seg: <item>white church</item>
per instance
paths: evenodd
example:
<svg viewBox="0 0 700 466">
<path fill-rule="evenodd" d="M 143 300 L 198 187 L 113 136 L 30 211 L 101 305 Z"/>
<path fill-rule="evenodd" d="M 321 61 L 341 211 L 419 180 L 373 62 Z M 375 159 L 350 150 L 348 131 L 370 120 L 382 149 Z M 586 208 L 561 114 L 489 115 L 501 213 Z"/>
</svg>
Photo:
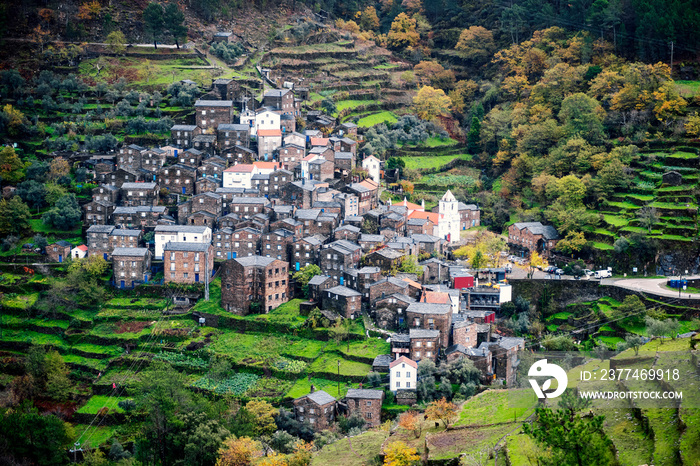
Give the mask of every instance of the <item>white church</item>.
<svg viewBox="0 0 700 466">
<path fill-rule="evenodd" d="M 450 243 L 457 243 L 460 239 L 460 222 L 459 203 L 449 189 L 439 201 L 438 212 L 425 212 L 424 201 L 419 205 L 409 202 L 405 199 L 394 204 L 406 207 L 408 209 L 407 216 L 410 219 L 416 218 L 425 219 L 433 223 L 433 235 L 434 235 L 446 240 Z"/>
</svg>

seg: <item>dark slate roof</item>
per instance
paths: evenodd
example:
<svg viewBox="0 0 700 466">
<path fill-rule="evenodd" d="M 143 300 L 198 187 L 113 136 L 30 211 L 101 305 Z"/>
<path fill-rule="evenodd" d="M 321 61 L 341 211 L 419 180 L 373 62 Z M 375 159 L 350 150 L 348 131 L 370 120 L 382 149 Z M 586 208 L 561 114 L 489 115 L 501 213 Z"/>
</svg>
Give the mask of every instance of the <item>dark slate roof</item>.
<svg viewBox="0 0 700 466">
<path fill-rule="evenodd" d="M 434 243 L 438 242 L 442 239 L 436 236 L 425 234 L 415 234 L 410 237 L 416 242 L 421 243 Z"/>
<path fill-rule="evenodd" d="M 395 334 L 391 336 L 391 341 L 394 342 L 405 343 L 409 343 L 410 341 L 410 335 L 406 334 Z"/>
<path fill-rule="evenodd" d="M 323 405 L 337 401 L 336 399 L 323 390 L 318 390 L 305 396 L 309 398 L 309 399 L 319 405 Z"/>
<path fill-rule="evenodd" d="M 553 226 L 547 225 L 548 226 L 543 225 L 539 222 L 520 222 L 513 225 L 520 230 L 524 229 L 528 229 L 533 235 L 542 235 L 546 239 L 558 239 L 559 237 L 557 230 Z"/>
<path fill-rule="evenodd" d="M 93 225 L 88 228 L 87 233 L 110 233 L 115 229 L 115 225 Z"/>
<path fill-rule="evenodd" d="M 330 276 L 322 275 L 316 275 L 309 280 L 308 284 L 311 285 L 320 285 L 324 283 L 327 280 L 331 278 Z"/>
<path fill-rule="evenodd" d="M 161 226 L 156 226 L 155 231 L 157 233 L 179 232 L 192 233 L 198 233 L 203 234 L 209 227 L 201 226 L 175 225 L 163 225 Z"/>
<path fill-rule="evenodd" d="M 230 200 L 230 204 L 261 204 L 266 205 L 270 204 L 269 199 L 262 197 L 234 197 Z"/>
<path fill-rule="evenodd" d="M 198 127 L 195 125 L 175 125 L 171 127 L 171 131 L 193 131 Z"/>
<path fill-rule="evenodd" d="M 233 259 L 237 262 L 244 267 L 249 266 L 254 266 L 258 267 L 262 266 L 266 266 L 275 261 L 275 258 L 259 256 L 249 256 Z"/>
<path fill-rule="evenodd" d="M 57 246 L 68 247 L 73 248 L 73 245 L 67 241 L 63 240 L 59 241 L 53 244 L 59 245 Z"/>
<path fill-rule="evenodd" d="M 348 297 L 361 296 L 361 293 L 347 287 L 339 285 L 326 290 L 330 293 Z"/>
<path fill-rule="evenodd" d="M 315 236 L 308 236 L 303 238 L 303 242 L 304 241 L 314 246 L 320 246 L 324 243 Z"/>
<path fill-rule="evenodd" d="M 411 303 L 406 310 L 406 312 L 411 312 L 423 314 L 446 314 L 450 313 L 451 309 L 451 304 L 419 303 Z"/>
<path fill-rule="evenodd" d="M 358 273 L 378 273 L 382 270 L 378 267 L 374 266 L 365 266 L 358 270 Z"/>
<path fill-rule="evenodd" d="M 376 356 L 373 362 L 372 366 L 375 367 L 377 366 L 381 367 L 385 366 L 388 367 L 391 363 L 393 360 L 392 355 L 388 354 L 381 354 L 377 356 Z"/>
<path fill-rule="evenodd" d="M 337 160 L 341 159 L 340 160 L 350 159 L 350 160 L 354 158 L 354 154 L 353 154 L 350 152 L 336 152 L 335 155 L 335 159 Z"/>
<path fill-rule="evenodd" d="M 321 209 L 298 209 L 295 214 L 295 218 L 302 220 L 316 220 L 321 212 Z"/>
<path fill-rule="evenodd" d="M 468 356 L 481 357 L 486 357 L 488 350 L 487 348 L 467 348 L 460 344 L 455 344 L 457 345 L 453 345 L 446 349 L 445 353 L 448 355 L 457 352 L 464 354 Z"/>
<path fill-rule="evenodd" d="M 250 128 L 249 125 L 241 124 L 220 124 L 217 128 L 218 131 L 249 131 Z"/>
<path fill-rule="evenodd" d="M 200 100 L 195 101 L 195 107 L 233 107 L 233 101 L 227 100 Z"/>
<path fill-rule="evenodd" d="M 110 236 L 122 236 L 135 237 L 139 236 L 142 232 L 141 230 L 135 229 L 115 229 L 111 231 Z"/>
<path fill-rule="evenodd" d="M 478 207 L 474 204 L 465 204 L 461 202 L 459 202 L 458 205 L 458 211 L 467 210 L 478 210 Z"/>
<path fill-rule="evenodd" d="M 179 242 L 167 242 L 164 247 L 164 251 L 183 251 L 204 252 L 208 250 L 210 244 L 199 243 Z"/>
<path fill-rule="evenodd" d="M 370 287 L 373 286 L 388 282 L 392 284 L 401 288 L 407 288 L 408 286 L 408 282 L 398 279 L 394 277 L 388 277 L 383 279 L 382 279 L 370 285 Z"/>
<path fill-rule="evenodd" d="M 383 235 L 365 234 L 361 234 L 358 240 L 360 242 L 376 242 L 383 243 L 385 242 L 385 238 Z"/>
<path fill-rule="evenodd" d="M 127 248 L 117 247 L 112 252 L 112 257 L 126 256 L 131 257 L 145 257 L 149 252 L 148 248 Z"/>
<path fill-rule="evenodd" d="M 415 329 L 409 329 L 409 339 L 418 338 L 437 338 L 441 335 L 439 330 Z"/>
<path fill-rule="evenodd" d="M 133 214 L 143 212 L 158 212 L 162 213 L 166 210 L 165 206 L 140 206 L 130 207 L 122 206 L 116 208 L 114 212 L 115 215 L 127 213 Z"/>
<path fill-rule="evenodd" d="M 352 225 L 343 225 L 335 230 L 336 232 L 341 231 L 349 231 L 354 233 L 358 233 L 362 230 L 360 228 Z"/>
<path fill-rule="evenodd" d="M 274 89 L 276 90 L 271 90 L 265 93 L 263 97 L 280 97 L 287 94 L 289 92 L 291 92 L 290 89 Z"/>
<path fill-rule="evenodd" d="M 295 236 L 294 235 L 294 233 L 288 230 L 284 229 L 278 229 L 270 233 L 284 238 Z"/>
<path fill-rule="evenodd" d="M 217 140 L 217 136 L 213 134 L 199 134 L 193 138 L 193 141 L 200 142 L 214 142 Z"/>
<path fill-rule="evenodd" d="M 349 389 L 346 395 L 346 398 L 369 399 L 374 399 L 381 400 L 384 394 L 383 390 L 361 389 Z"/>
<path fill-rule="evenodd" d="M 153 189 L 158 185 L 154 182 L 136 182 L 134 183 L 130 182 L 126 182 L 121 185 L 121 189 Z"/>
</svg>

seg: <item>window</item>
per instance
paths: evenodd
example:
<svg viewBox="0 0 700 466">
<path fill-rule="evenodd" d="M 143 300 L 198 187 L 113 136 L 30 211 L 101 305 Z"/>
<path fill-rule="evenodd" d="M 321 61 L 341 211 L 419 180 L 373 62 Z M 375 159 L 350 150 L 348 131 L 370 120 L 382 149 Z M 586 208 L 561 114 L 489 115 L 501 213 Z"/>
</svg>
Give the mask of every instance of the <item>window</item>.
<svg viewBox="0 0 700 466">
<path fill-rule="evenodd" d="M 371 406 L 372 404 L 372 402 L 371 401 L 367 401 L 366 404 L 366 406 Z"/>
<path fill-rule="evenodd" d="M 400 382 L 401 381 L 397 381 L 396 384 L 396 388 L 400 388 L 401 387 Z"/>
<path fill-rule="evenodd" d="M 409 371 L 407 372 L 406 373 L 406 378 L 410 378 L 411 376 L 411 372 Z"/>
<path fill-rule="evenodd" d="M 175 254 L 176 253 L 172 252 L 170 254 L 170 259 L 171 261 L 175 260 Z"/>
<path fill-rule="evenodd" d="M 417 341 L 415 345 L 416 348 L 420 348 L 421 346 L 421 341 Z"/>
<path fill-rule="evenodd" d="M 183 278 L 186 279 L 188 278 L 188 273 L 185 272 L 183 275 Z"/>
<path fill-rule="evenodd" d="M 396 372 L 396 377 L 401 377 L 401 374 L 400 376 L 401 372 L 399 371 Z"/>
<path fill-rule="evenodd" d="M 406 388 L 410 388 L 411 383 L 410 382 L 406 382 Z"/>
<path fill-rule="evenodd" d="M 431 347 L 432 347 L 433 342 L 428 342 L 427 341 L 426 346 L 430 348 Z"/>
<path fill-rule="evenodd" d="M 428 351 L 427 353 L 426 351 L 426 357 L 432 357 L 432 352 Z"/>
<path fill-rule="evenodd" d="M 421 357 L 421 353 L 419 351 L 415 353 L 415 358 L 417 359 Z"/>
</svg>

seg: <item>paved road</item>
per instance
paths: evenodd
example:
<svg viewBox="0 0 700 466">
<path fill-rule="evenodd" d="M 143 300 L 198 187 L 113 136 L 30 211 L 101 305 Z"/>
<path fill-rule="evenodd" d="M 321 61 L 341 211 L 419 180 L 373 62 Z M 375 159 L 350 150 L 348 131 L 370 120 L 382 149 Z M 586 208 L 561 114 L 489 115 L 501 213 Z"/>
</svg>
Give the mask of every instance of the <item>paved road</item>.
<svg viewBox="0 0 700 466">
<path fill-rule="evenodd" d="M 636 278 L 630 279 L 605 279 L 601 280 L 601 285 L 615 286 L 636 291 L 649 293 L 671 298 L 690 299 L 700 299 L 700 293 L 691 293 L 681 291 L 680 296 L 678 291 L 671 290 L 665 287 L 669 278 L 655 279 Z M 699 277 L 686 277 L 691 279 Z"/>
</svg>

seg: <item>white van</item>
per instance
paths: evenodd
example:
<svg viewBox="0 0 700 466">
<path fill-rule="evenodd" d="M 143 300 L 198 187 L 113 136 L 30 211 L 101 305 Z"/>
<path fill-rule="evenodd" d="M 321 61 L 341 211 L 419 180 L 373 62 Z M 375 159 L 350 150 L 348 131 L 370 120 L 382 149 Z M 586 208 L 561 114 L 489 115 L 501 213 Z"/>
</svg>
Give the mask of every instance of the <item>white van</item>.
<svg viewBox="0 0 700 466">
<path fill-rule="evenodd" d="M 594 276 L 594 278 L 599 279 L 612 277 L 612 271 L 608 269 L 609 270 L 601 270 L 595 271 Z"/>
</svg>

